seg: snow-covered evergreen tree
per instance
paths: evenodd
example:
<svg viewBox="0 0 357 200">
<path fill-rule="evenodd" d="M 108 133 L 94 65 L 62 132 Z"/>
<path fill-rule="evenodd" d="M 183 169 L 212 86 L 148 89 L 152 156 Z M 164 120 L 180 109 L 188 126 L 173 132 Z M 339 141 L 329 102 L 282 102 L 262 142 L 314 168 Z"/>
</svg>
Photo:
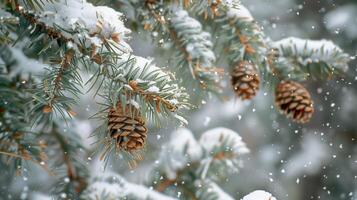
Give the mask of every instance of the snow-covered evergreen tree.
<svg viewBox="0 0 357 200">
<path fill-rule="evenodd" d="M 266 192 L 256 188 L 249 188 L 251 193 L 242 192 L 235 194 L 221 186 L 233 176 L 240 173 L 246 160 L 252 160 L 249 138 L 243 138 L 235 130 L 220 127 L 224 124 L 212 124 L 211 119 L 204 111 L 209 110 L 215 117 L 233 119 L 235 124 L 241 120 L 241 104 L 225 107 L 226 96 L 236 96 L 235 102 L 242 100 L 260 102 L 267 110 L 271 107 L 261 98 L 259 90 L 264 90 L 264 97 L 269 92 L 274 99 L 276 109 L 300 127 L 314 119 L 314 110 L 323 111 L 305 86 L 314 81 L 325 81 L 346 74 L 351 57 L 330 40 L 315 40 L 292 37 L 274 39 L 268 36 L 261 25 L 241 2 L 218 0 L 116 0 L 91 1 L 87 0 L 7 0 L 0 3 L 0 165 L 2 173 L 0 180 L 0 192 L 5 199 L 214 199 L 273 200 L 275 191 Z M 301 159 L 314 159 L 327 160 L 327 155 L 313 148 L 325 149 L 315 136 L 304 137 L 303 155 L 293 155 L 288 163 L 282 162 L 283 170 L 290 168 L 289 173 L 298 174 Z M 336 23 L 327 15 L 329 20 L 328 29 L 334 29 Z M 203 133 L 189 129 L 200 125 Z M 316 168 L 322 167 L 315 163 Z"/>
</svg>

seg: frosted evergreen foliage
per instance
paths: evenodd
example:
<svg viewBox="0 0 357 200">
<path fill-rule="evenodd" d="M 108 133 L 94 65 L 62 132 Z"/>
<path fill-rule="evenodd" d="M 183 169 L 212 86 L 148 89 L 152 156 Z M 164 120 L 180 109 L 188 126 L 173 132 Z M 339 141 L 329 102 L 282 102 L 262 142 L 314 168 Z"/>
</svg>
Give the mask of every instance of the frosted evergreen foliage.
<svg viewBox="0 0 357 200">
<path fill-rule="evenodd" d="M 89 185 L 87 189 L 83 192 L 82 199 L 95 200 L 100 199 L 104 200 L 119 199 L 125 199 L 130 198 L 128 199 L 144 200 L 148 199 L 167 200 L 174 200 L 175 198 L 163 195 L 141 185 L 134 184 L 126 181 L 125 179 L 120 176 L 113 173 L 108 172 L 97 177 L 94 177 L 91 185 Z"/>
<path fill-rule="evenodd" d="M 79 0 L 60 0 L 62 1 L 50 2 L 44 1 L 42 8 L 45 12 L 38 10 L 33 13 L 36 17 L 38 21 L 44 23 L 46 26 L 51 27 L 61 32 L 64 37 L 71 39 L 76 43 L 80 43 L 85 42 L 85 46 L 94 45 L 100 47 L 103 43 L 102 39 L 110 39 L 114 36 L 120 39 L 118 48 L 125 52 L 130 52 L 131 48 L 126 42 L 128 38 L 128 35 L 131 31 L 125 27 L 122 18 L 122 13 L 116 11 L 106 6 L 93 6 L 93 4 Z M 28 11 L 24 10 L 25 14 Z"/>
<path fill-rule="evenodd" d="M 279 49 L 281 55 L 289 59 L 291 57 L 293 60 L 293 62 L 300 64 L 302 68 L 308 68 L 303 70 L 310 72 L 311 76 L 316 77 L 320 77 L 324 75 L 331 76 L 331 73 L 336 74 L 342 73 L 347 71 L 348 67 L 347 63 L 350 58 L 342 50 L 331 41 L 325 40 L 306 40 L 298 38 L 291 37 L 274 42 L 273 46 Z M 321 69 L 318 65 L 322 65 Z"/>
<path fill-rule="evenodd" d="M 189 61 L 191 58 L 193 63 L 197 63 L 203 67 L 210 67 L 214 66 L 214 63 L 216 59 L 214 54 L 211 48 L 213 45 L 210 40 L 210 34 L 202 31 L 202 27 L 200 23 L 193 18 L 190 17 L 186 11 L 182 10 L 177 10 L 174 14 L 171 20 L 173 28 L 177 34 L 177 37 L 181 40 L 185 40 L 185 49 L 188 53 Z"/>
</svg>

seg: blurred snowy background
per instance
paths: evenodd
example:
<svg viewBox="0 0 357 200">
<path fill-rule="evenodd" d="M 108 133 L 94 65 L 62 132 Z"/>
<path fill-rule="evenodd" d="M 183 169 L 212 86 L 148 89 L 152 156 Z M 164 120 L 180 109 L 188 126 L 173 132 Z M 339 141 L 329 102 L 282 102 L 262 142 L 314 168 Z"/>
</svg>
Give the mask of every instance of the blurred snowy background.
<svg viewBox="0 0 357 200">
<path fill-rule="evenodd" d="M 270 192 L 278 199 L 288 199 L 292 200 L 307 199 L 357 199 L 357 147 L 356 143 L 357 131 L 357 90 L 356 61 L 352 60 L 349 72 L 345 77 L 327 82 L 313 82 L 309 83 L 311 93 L 316 107 L 316 111 L 311 122 L 305 125 L 300 125 L 293 123 L 281 116 L 274 110 L 269 91 L 260 91 L 259 95 L 251 103 L 243 102 L 230 96 L 228 101 L 211 100 L 206 103 L 201 110 L 191 113 L 189 120 L 189 128 L 198 136 L 206 130 L 220 126 L 230 128 L 238 132 L 246 143 L 251 152 L 245 161 L 243 169 L 237 174 L 226 180 L 222 187 L 234 197 L 239 198 L 256 189 L 263 189 Z M 324 38 L 333 40 L 352 56 L 357 54 L 357 2 L 353 0 L 326 0 L 322 1 L 314 0 L 242 0 L 243 4 L 250 10 L 255 18 L 264 28 L 266 34 L 276 40 L 290 36 L 297 36 L 305 38 L 320 39 Z M 170 136 L 171 127 L 157 132 L 157 137 L 151 137 L 152 149 L 159 147 L 159 144 Z M 143 48 L 135 49 L 145 55 L 153 55 L 151 51 L 141 52 Z M 137 173 L 133 173 L 130 179 L 138 181 Z"/>
<path fill-rule="evenodd" d="M 357 63 L 354 59 L 350 64 L 349 72 L 345 77 L 325 82 L 312 82 L 308 84 L 316 107 L 316 111 L 310 123 L 303 125 L 292 123 L 283 116 L 279 115 L 273 107 L 271 92 L 261 90 L 258 96 L 251 102 L 243 102 L 229 95 L 225 102 L 214 98 L 204 103 L 202 108 L 187 114 L 189 123 L 188 127 L 198 139 L 202 133 L 210 129 L 222 126 L 237 131 L 250 150 L 250 154 L 244 158 L 244 166 L 239 173 L 234 174 L 224 181 L 220 186 L 232 196 L 238 199 L 254 190 L 262 189 L 270 192 L 278 199 L 300 200 L 315 199 L 357 199 L 357 147 L 356 143 L 357 131 Z M 333 40 L 352 56 L 357 54 L 357 1 L 353 0 L 248 0 L 242 0 L 243 4 L 247 6 L 255 18 L 264 28 L 266 34 L 276 40 L 288 36 L 296 36 L 315 39 L 325 38 Z M 150 127 L 149 145 L 143 162 L 135 170 L 128 170 L 126 163 L 117 162 L 109 165 L 110 169 L 119 173 L 129 181 L 139 184 L 144 182 L 148 174 L 152 161 L 157 159 L 163 143 L 168 140 L 175 129 L 173 125 L 159 129 L 154 126 Z M 78 114 L 78 125 L 76 129 L 83 137 L 89 147 L 92 142 L 88 137 L 90 133 L 95 127 L 92 121 L 84 120 L 97 109 L 90 98 L 82 100 L 82 108 L 77 108 Z M 160 52 L 154 52 L 149 40 L 144 39 L 130 42 L 137 55 L 160 57 Z M 102 163 L 96 159 L 89 157 L 87 162 L 102 169 Z M 42 187 L 40 180 L 37 184 L 40 191 Z M 43 180 L 50 178 L 43 174 Z M 226 87 L 230 87 L 228 79 Z"/>
</svg>

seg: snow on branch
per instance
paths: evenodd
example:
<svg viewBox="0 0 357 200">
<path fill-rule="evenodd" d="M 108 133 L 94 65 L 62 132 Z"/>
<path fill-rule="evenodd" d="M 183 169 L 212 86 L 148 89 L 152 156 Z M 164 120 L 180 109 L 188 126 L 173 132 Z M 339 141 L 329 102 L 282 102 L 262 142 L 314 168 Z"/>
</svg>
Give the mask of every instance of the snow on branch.
<svg viewBox="0 0 357 200">
<path fill-rule="evenodd" d="M 203 1 L 197 0 L 192 0 L 192 3 L 190 8 L 189 9 L 193 12 L 198 14 L 199 15 L 203 15 L 206 20 L 208 17 L 212 17 L 213 18 L 219 15 L 222 11 L 222 9 L 224 10 L 230 7 L 237 7 L 240 5 L 240 1 L 238 0 L 214 0 L 206 1 L 208 0 Z"/>
<path fill-rule="evenodd" d="M 143 115 L 150 119 L 155 119 L 157 114 L 167 115 L 172 112 L 175 112 L 189 107 L 188 96 L 184 88 L 178 86 L 175 79 L 166 72 L 154 65 L 151 60 L 142 57 L 130 55 L 124 55 L 115 60 L 114 67 L 112 62 L 108 63 L 107 70 L 100 70 L 99 68 L 97 73 L 105 78 L 107 84 L 105 93 L 110 95 L 108 97 L 111 105 L 115 105 L 119 97 L 122 103 L 128 102 L 140 110 Z M 94 73 L 94 78 L 98 75 Z"/>
<path fill-rule="evenodd" d="M 341 48 L 336 45 L 331 41 L 325 40 L 307 40 L 293 37 L 289 37 L 273 43 L 272 46 L 275 48 L 279 49 L 280 56 L 281 56 L 299 65 L 300 65 L 300 70 L 308 74 L 314 78 L 321 78 L 325 77 L 330 78 L 332 75 L 342 73 L 347 71 L 348 67 L 348 63 L 350 60 L 349 56 L 341 50 Z"/>
<path fill-rule="evenodd" d="M 180 60 L 185 62 L 181 63 L 179 60 L 180 65 L 186 65 L 194 78 L 198 80 L 202 88 L 206 89 L 217 90 L 217 82 L 222 71 L 221 69 L 215 67 L 216 58 L 214 53 L 212 49 L 213 45 L 211 41 L 211 36 L 209 33 L 202 30 L 202 26 L 199 21 L 189 16 L 187 12 L 179 9 L 174 11 L 170 21 L 170 32 L 171 38 L 176 46 L 181 49 L 179 50 L 176 57 Z"/>
<path fill-rule="evenodd" d="M 43 121 L 41 120 L 50 116 L 46 114 L 54 112 L 58 112 L 65 118 L 65 111 L 69 115 L 74 115 L 72 108 L 76 103 L 75 99 L 79 97 L 82 80 L 81 80 L 77 66 L 77 59 L 75 59 L 75 53 L 73 49 L 60 51 L 60 59 L 56 59 L 52 60 L 52 64 L 50 68 L 46 68 L 46 72 L 41 83 L 33 92 L 33 97 L 35 104 L 32 110 L 33 115 L 33 119 L 36 122 Z"/>
<path fill-rule="evenodd" d="M 172 200 L 176 199 L 165 195 L 164 195 L 138 184 L 130 183 L 120 176 L 116 174 L 107 172 L 108 173 L 103 174 L 100 176 L 94 178 L 83 193 L 81 197 L 84 199 L 92 200 L 103 199 L 130 199 L 145 200 L 149 199 Z"/>
<path fill-rule="evenodd" d="M 184 49 L 186 55 L 186 59 L 194 63 L 198 63 L 200 66 L 209 68 L 214 66 L 214 62 L 217 60 L 212 49 L 213 44 L 210 40 L 211 37 L 209 33 L 203 31 L 200 22 L 190 17 L 186 11 L 182 10 L 177 10 L 173 15 L 171 21 L 171 25 L 173 29 L 175 35 L 174 37 L 180 42 Z M 191 72 L 195 74 L 195 71 Z"/>
<path fill-rule="evenodd" d="M 171 134 L 171 138 L 169 142 L 163 146 L 160 156 L 159 162 L 163 165 L 163 169 L 168 179 L 175 179 L 177 175 L 177 171 L 178 171 L 186 167 L 188 163 L 196 162 L 200 160 L 202 156 L 202 149 L 201 147 L 194 137 L 191 131 L 185 128 L 181 128 Z"/>
<path fill-rule="evenodd" d="M 272 196 L 273 195 L 265 191 L 261 190 L 257 190 L 253 192 L 252 192 L 245 196 L 244 196 L 242 200 L 276 200 L 276 198 Z"/>
<path fill-rule="evenodd" d="M 160 155 L 159 169 L 162 169 L 166 177 L 171 181 L 179 177 L 176 177 L 185 173 L 185 172 L 193 169 L 197 176 L 205 177 L 209 172 L 213 177 L 217 174 L 223 175 L 233 171 L 233 172 L 237 172 L 238 168 L 242 166 L 242 156 L 248 153 L 249 151 L 245 144 L 237 133 L 229 129 L 223 128 L 216 128 L 203 133 L 199 141 L 195 140 L 192 132 L 187 129 L 180 129 L 172 134 L 171 139 L 164 147 Z"/>
<path fill-rule="evenodd" d="M 29 23 L 30 27 L 35 27 L 33 32 L 38 32 L 38 36 L 43 32 L 47 33 L 51 38 L 58 40 L 70 48 L 77 49 L 75 62 L 79 60 L 88 68 L 94 64 L 98 64 L 95 75 L 91 77 L 95 84 L 99 79 L 101 87 L 106 79 L 111 79 L 106 81 L 111 83 L 120 81 L 120 76 L 124 77 L 126 83 L 121 82 L 119 86 L 113 94 L 120 96 L 125 96 L 125 93 L 119 93 L 116 91 L 133 93 L 135 96 L 141 95 L 140 99 L 131 99 L 134 101 L 138 100 L 136 105 L 143 104 L 143 108 L 150 118 L 156 117 L 160 113 L 174 112 L 180 107 L 187 104 L 186 100 L 188 95 L 176 84 L 172 74 L 169 74 L 154 66 L 148 60 L 138 57 L 128 59 L 128 55 L 125 50 L 130 50 L 129 48 L 123 49 L 114 44 L 118 44 L 122 47 L 128 47 L 126 41 L 127 35 L 130 31 L 124 27 L 123 22 L 120 20 L 121 14 L 109 8 L 103 7 L 96 7 L 89 3 L 74 0 L 70 0 L 72 4 L 69 9 L 71 14 L 68 13 L 66 2 L 58 2 L 54 4 L 45 4 L 46 13 L 28 11 L 21 9 L 13 11 Z M 66 111 L 70 110 L 70 106 L 64 105 L 62 106 Z M 128 67 L 129 71 L 122 70 L 124 66 Z M 181 119 L 181 116 L 175 115 L 175 117 Z M 180 101 L 184 96 L 185 102 Z M 57 71 L 52 70 L 51 74 Z M 51 111 L 51 108 L 44 111 Z M 116 77 L 112 77 L 114 72 Z M 57 70 L 59 73 L 63 70 Z M 65 98 L 66 101 L 71 99 Z M 63 80 L 59 78 L 55 80 Z"/>
<path fill-rule="evenodd" d="M 242 166 L 242 156 L 249 151 L 237 133 L 231 130 L 224 128 L 216 128 L 203 133 L 199 141 L 195 139 L 191 131 L 187 129 L 181 128 L 173 133 L 169 141 L 164 146 L 161 151 L 159 161 L 155 163 L 151 172 L 150 180 L 155 185 L 155 189 L 159 192 L 177 190 L 181 191 L 184 197 L 195 199 L 205 199 L 215 197 L 214 199 L 233 199 L 217 186 L 213 181 L 217 179 L 226 177 L 229 172 L 237 172 L 238 168 Z M 188 180 L 197 180 L 194 185 L 183 184 Z"/>
<path fill-rule="evenodd" d="M 52 28 L 55 32 L 59 32 L 62 36 L 78 45 L 79 49 L 93 45 L 97 46 L 101 46 L 104 40 L 111 40 L 118 44 L 118 48 L 124 52 L 131 52 L 131 48 L 126 42 L 127 36 L 131 31 L 125 27 L 122 19 L 122 14 L 108 7 L 102 6 L 94 6 L 90 3 L 80 0 L 58 0 L 60 1 L 51 2 L 43 1 L 43 10 L 26 10 L 23 6 L 25 5 L 20 5 L 19 12 L 26 17 L 27 16 L 31 16 L 48 28 Z"/>
<path fill-rule="evenodd" d="M 226 173 L 233 172 L 238 172 L 240 167 L 243 165 L 242 156 L 250 152 L 249 151 L 239 134 L 232 130 L 221 127 L 213 129 L 209 130 L 203 133 L 199 141 L 204 150 L 205 159 L 201 163 L 201 176 L 206 177 L 208 173 L 216 174 L 220 174 L 220 172 L 223 177 Z M 226 170 L 222 170 L 223 167 Z"/>
<path fill-rule="evenodd" d="M 227 17 L 231 18 L 242 19 L 248 21 L 254 21 L 254 19 L 252 15 L 248 9 L 244 6 L 241 4 L 237 5 L 239 6 L 231 6 L 227 8 L 227 12 L 226 13 Z"/>
<path fill-rule="evenodd" d="M 227 128 L 219 127 L 220 128 L 215 128 L 207 131 L 203 133 L 199 141 L 199 142 L 202 146 L 206 152 L 212 155 L 218 159 L 222 156 L 224 157 L 224 155 L 217 155 L 217 153 L 220 153 L 225 154 L 226 151 L 228 155 L 229 154 L 232 154 L 229 156 L 240 156 L 249 153 L 249 149 L 246 146 L 239 134 L 232 130 Z M 226 150 L 222 152 L 221 153 L 222 148 Z"/>
<path fill-rule="evenodd" d="M 255 21 L 247 8 L 240 4 L 239 6 L 235 7 L 230 6 L 225 9 L 221 9 L 218 15 L 213 19 L 215 24 L 219 27 L 219 37 L 224 45 L 222 46 L 224 47 L 223 51 L 226 51 L 228 55 L 227 56 L 232 67 L 239 61 L 244 60 L 248 60 L 259 66 L 264 59 L 265 44 L 263 32 Z"/>
</svg>

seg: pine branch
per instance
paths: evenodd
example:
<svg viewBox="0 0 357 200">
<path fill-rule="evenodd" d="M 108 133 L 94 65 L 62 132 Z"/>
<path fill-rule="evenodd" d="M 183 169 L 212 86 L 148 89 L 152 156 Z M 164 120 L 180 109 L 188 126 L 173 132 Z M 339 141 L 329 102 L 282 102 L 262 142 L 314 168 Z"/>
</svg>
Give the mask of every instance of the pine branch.
<svg viewBox="0 0 357 200">
<path fill-rule="evenodd" d="M 33 96 L 35 104 L 32 110 L 34 117 L 34 122 L 44 121 L 42 119 L 51 116 L 50 114 L 58 112 L 65 118 L 64 110 L 70 116 L 76 115 L 72 109 L 73 106 L 76 102 L 74 98 L 68 96 L 71 96 L 77 98 L 81 91 L 79 87 L 81 87 L 81 78 L 78 72 L 77 64 L 76 62 L 75 53 L 73 49 L 68 50 L 64 49 L 63 57 L 59 60 L 53 58 L 52 63 L 55 65 L 50 68 L 47 68 L 47 73 L 43 79 L 42 83 L 34 90 L 34 94 Z"/>
<path fill-rule="evenodd" d="M 179 46 L 193 76 L 194 77 L 201 81 L 202 87 L 205 88 L 214 83 L 210 83 L 218 80 L 214 77 L 218 74 L 222 74 L 224 72 L 214 67 L 213 67 L 216 60 L 214 53 L 211 49 L 213 45 L 210 40 L 210 34 L 203 31 L 200 23 L 194 19 L 190 17 L 186 11 L 182 10 L 175 10 L 173 15 L 170 21 L 170 32 L 171 38 L 177 46 Z"/>
<path fill-rule="evenodd" d="M 186 129 L 180 129 L 171 135 L 171 139 L 168 143 L 164 145 L 160 154 L 159 164 L 151 174 L 154 174 L 151 178 L 155 185 L 155 190 L 162 192 L 169 192 L 173 185 L 179 189 L 184 193 L 186 192 L 187 198 L 193 198 L 192 195 L 197 199 L 210 195 L 204 192 L 206 187 L 208 187 L 210 184 L 205 185 L 202 181 L 201 185 L 204 185 L 202 190 L 197 188 L 197 184 L 191 185 L 190 183 L 195 182 L 198 180 L 207 180 L 209 176 L 209 181 L 216 180 L 218 176 L 225 177 L 230 172 L 237 172 L 239 167 L 242 165 L 241 156 L 245 154 L 249 151 L 241 140 L 240 136 L 231 130 L 223 128 L 216 128 L 203 133 L 199 141 L 196 141 L 190 131 Z M 200 191 L 196 193 L 193 187 Z"/>
<path fill-rule="evenodd" d="M 28 126 L 27 109 L 28 96 L 24 89 L 24 84 L 20 87 L 16 86 L 12 80 L 10 80 L 1 74 L 0 77 L 0 93 L 2 94 L 0 100 L 0 125 L 0 158 L 1 162 L 5 162 L 9 168 L 14 168 L 19 174 L 22 169 L 23 161 L 30 161 L 40 166 L 48 171 L 47 165 L 44 163 L 47 159 L 44 153 L 44 147 L 41 142 L 37 143 L 38 133 L 30 131 Z"/>
<path fill-rule="evenodd" d="M 203 31 L 201 27 L 197 21 L 187 15 L 177 18 L 177 13 L 185 13 L 185 11 L 174 10 L 172 5 L 167 5 L 163 2 L 153 1 L 147 1 L 143 2 L 132 2 L 132 6 L 138 8 L 137 17 L 142 23 L 144 30 L 156 32 L 153 38 L 161 45 L 165 48 L 169 45 L 175 47 L 174 61 L 177 65 L 177 69 L 183 70 L 183 73 L 190 73 L 195 81 L 193 82 L 185 77 L 185 82 L 198 84 L 199 87 L 212 91 L 218 91 L 219 89 L 217 82 L 219 78 L 223 73 L 222 69 L 214 67 L 215 63 L 215 57 L 213 52 L 211 49 L 212 45 L 209 33 Z M 196 26 L 189 26 L 194 24 Z"/>
<path fill-rule="evenodd" d="M 272 44 L 273 47 L 278 49 L 280 57 L 284 58 L 294 66 L 296 71 L 300 71 L 301 74 L 305 74 L 305 78 L 324 79 L 330 79 L 334 75 L 338 75 L 347 71 L 348 67 L 348 63 L 350 60 L 349 56 L 340 49 L 340 47 L 336 46 L 333 42 L 324 40 L 317 41 L 311 40 L 304 40 L 299 38 L 295 38 L 291 37 L 277 41 Z"/>
<path fill-rule="evenodd" d="M 83 199 L 93 200 L 102 199 L 136 199 L 141 200 L 150 199 L 171 200 L 175 200 L 175 198 L 170 197 L 152 190 L 143 186 L 135 184 L 128 182 L 120 176 L 116 174 L 111 173 L 107 173 L 100 176 L 94 178 L 91 183 L 88 187 L 83 193 L 81 197 Z"/>
</svg>

